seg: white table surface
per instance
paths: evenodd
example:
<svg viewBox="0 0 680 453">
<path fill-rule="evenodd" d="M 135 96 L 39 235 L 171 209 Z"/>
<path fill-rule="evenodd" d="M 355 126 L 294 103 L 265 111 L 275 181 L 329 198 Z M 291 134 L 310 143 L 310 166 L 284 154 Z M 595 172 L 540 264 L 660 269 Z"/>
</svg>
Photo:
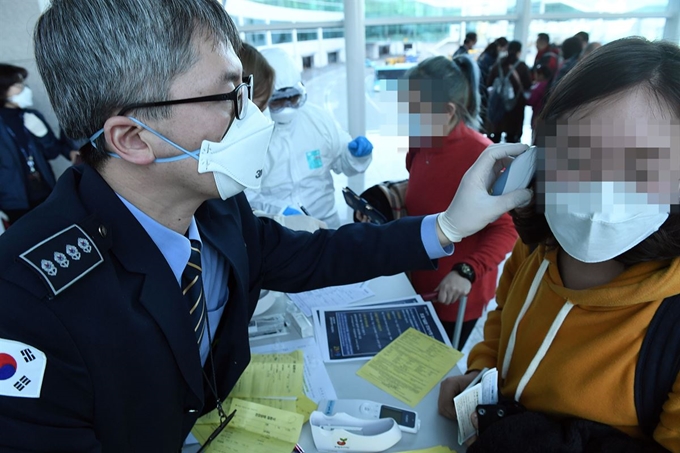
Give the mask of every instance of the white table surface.
<svg viewBox="0 0 680 453">
<path fill-rule="evenodd" d="M 445 445 L 459 452 L 465 452 L 465 447 L 458 445 L 456 423 L 439 415 L 437 409 L 439 386 L 435 386 L 414 409 L 355 374 L 366 362 L 366 360 L 335 363 L 327 363 L 326 367 L 338 397 L 342 399 L 366 399 L 397 407 L 415 410 L 421 420 L 421 428 L 417 434 L 404 433 L 401 440 L 386 452 L 399 452 Z M 393 276 L 377 278 L 369 281 L 369 287 L 376 295 L 360 302 L 375 302 L 406 297 L 416 294 L 404 273 Z M 316 452 L 309 423 L 304 424 L 299 443 L 306 452 Z M 297 332 L 293 331 L 287 335 L 261 340 L 252 340 L 251 345 L 256 346 L 277 341 L 286 341 L 300 338 Z M 287 296 L 281 294 L 273 306 L 266 314 L 272 314 L 285 311 Z M 446 376 L 461 374 L 455 366 Z"/>
<path fill-rule="evenodd" d="M 363 360 L 338 363 L 327 363 L 326 367 L 338 397 L 342 399 L 365 399 L 397 407 L 415 410 L 422 422 L 418 434 L 404 433 L 400 441 L 385 452 L 400 452 L 428 448 L 440 445 L 445 445 L 460 453 L 466 451 L 465 447 L 457 444 L 457 424 L 439 415 L 437 409 L 439 386 L 435 386 L 414 409 L 355 374 L 357 370 L 367 362 Z M 369 287 L 376 295 L 360 302 L 375 302 L 401 298 L 416 294 L 404 273 L 393 276 L 377 278 L 369 281 Z M 275 337 L 251 340 L 251 346 L 256 346 L 299 339 L 300 335 L 292 328 L 288 334 Z M 299 444 L 307 453 L 317 451 L 312 438 L 309 423 L 305 423 L 302 429 Z M 285 294 L 279 294 L 274 305 L 265 313 L 269 315 L 284 312 L 288 299 Z M 196 452 L 196 445 L 183 448 L 185 453 Z M 446 376 L 452 376 L 460 374 L 456 366 Z"/>
</svg>

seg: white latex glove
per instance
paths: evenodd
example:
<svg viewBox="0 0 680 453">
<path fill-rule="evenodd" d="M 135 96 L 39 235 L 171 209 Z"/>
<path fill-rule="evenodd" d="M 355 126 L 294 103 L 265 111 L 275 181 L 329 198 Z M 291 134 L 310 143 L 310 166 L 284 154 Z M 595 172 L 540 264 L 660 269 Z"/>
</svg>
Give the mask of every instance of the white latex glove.
<svg viewBox="0 0 680 453">
<path fill-rule="evenodd" d="M 452 201 L 446 211 L 439 214 L 437 218 L 437 224 L 446 238 L 455 243 L 479 231 L 505 213 L 517 207 L 529 205 L 533 192 L 529 189 L 521 189 L 499 196 L 490 196 L 489 191 L 500 172 L 510 161 L 509 157 L 521 154 L 529 146 L 522 144 L 504 143 L 490 145 L 479 157 L 475 163 L 466 172 Z"/>
</svg>

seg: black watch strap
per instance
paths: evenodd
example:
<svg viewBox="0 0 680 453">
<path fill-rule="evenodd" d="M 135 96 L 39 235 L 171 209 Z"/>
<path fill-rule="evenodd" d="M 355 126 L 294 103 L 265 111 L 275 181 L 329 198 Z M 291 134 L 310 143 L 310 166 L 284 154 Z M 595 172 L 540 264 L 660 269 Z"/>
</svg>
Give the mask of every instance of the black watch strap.
<svg viewBox="0 0 680 453">
<path fill-rule="evenodd" d="M 472 283 L 474 283 L 476 276 L 474 270 L 470 264 L 464 263 L 458 263 L 452 267 L 452 270 L 455 271 L 464 278 L 468 279 Z"/>
</svg>

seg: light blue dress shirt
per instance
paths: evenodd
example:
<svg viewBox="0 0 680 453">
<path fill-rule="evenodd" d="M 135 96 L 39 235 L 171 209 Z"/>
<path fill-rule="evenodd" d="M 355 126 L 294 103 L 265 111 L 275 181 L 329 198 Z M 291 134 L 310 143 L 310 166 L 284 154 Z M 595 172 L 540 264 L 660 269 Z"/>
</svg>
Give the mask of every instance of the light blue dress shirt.
<svg viewBox="0 0 680 453">
<path fill-rule="evenodd" d="M 225 259 L 212 247 L 208 244 L 202 243 L 196 223 L 193 216 L 188 231 L 188 238 L 160 224 L 119 195 L 121 200 L 139 222 L 156 245 L 168 263 L 176 279 L 178 286 L 181 286 L 181 276 L 188 262 L 191 252 L 190 240 L 198 240 L 201 244 L 201 253 L 202 277 L 208 315 L 206 326 L 210 326 L 210 339 L 214 337 L 228 298 L 228 278 L 229 266 Z M 203 335 L 199 349 L 202 364 L 204 365 L 208 357 L 210 343 L 208 335 Z"/>
<path fill-rule="evenodd" d="M 176 279 L 178 286 L 181 285 L 181 276 L 188 262 L 191 252 L 190 240 L 202 241 L 194 218 L 192 218 L 188 231 L 188 238 L 160 224 L 119 195 L 121 200 L 146 231 L 158 248 L 168 263 Z M 201 252 L 202 276 L 209 321 L 205 324 L 210 326 L 210 338 L 214 338 L 215 332 L 225 308 L 229 293 L 228 288 L 228 278 L 229 266 L 224 257 L 218 254 L 214 248 L 201 242 Z M 436 232 L 436 215 L 425 216 L 421 226 L 421 239 L 428 255 L 432 260 L 453 254 L 453 244 L 443 249 L 439 242 Z M 201 363 L 204 365 L 209 353 L 209 335 L 204 335 L 200 345 L 200 351 Z"/>
</svg>

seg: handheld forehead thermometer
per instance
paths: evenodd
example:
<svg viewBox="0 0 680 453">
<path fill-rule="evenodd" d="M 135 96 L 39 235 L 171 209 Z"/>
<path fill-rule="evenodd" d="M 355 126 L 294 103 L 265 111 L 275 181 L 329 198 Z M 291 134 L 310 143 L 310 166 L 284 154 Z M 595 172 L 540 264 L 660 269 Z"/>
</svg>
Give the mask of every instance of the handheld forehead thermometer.
<svg viewBox="0 0 680 453">
<path fill-rule="evenodd" d="M 371 420 L 372 419 L 392 418 L 396 421 L 401 431 L 411 433 L 417 433 L 420 427 L 420 420 L 416 412 L 371 401 L 365 400 L 344 399 L 340 400 L 322 400 L 317 409 L 324 414 L 329 416 L 338 413 L 346 413 L 354 417 Z"/>
<path fill-rule="evenodd" d="M 528 187 L 536 171 L 536 147 L 532 146 L 524 152 L 516 157 L 512 161 L 499 176 L 492 186 L 491 195 L 500 195 L 508 193 L 518 189 L 523 189 Z"/>
</svg>

